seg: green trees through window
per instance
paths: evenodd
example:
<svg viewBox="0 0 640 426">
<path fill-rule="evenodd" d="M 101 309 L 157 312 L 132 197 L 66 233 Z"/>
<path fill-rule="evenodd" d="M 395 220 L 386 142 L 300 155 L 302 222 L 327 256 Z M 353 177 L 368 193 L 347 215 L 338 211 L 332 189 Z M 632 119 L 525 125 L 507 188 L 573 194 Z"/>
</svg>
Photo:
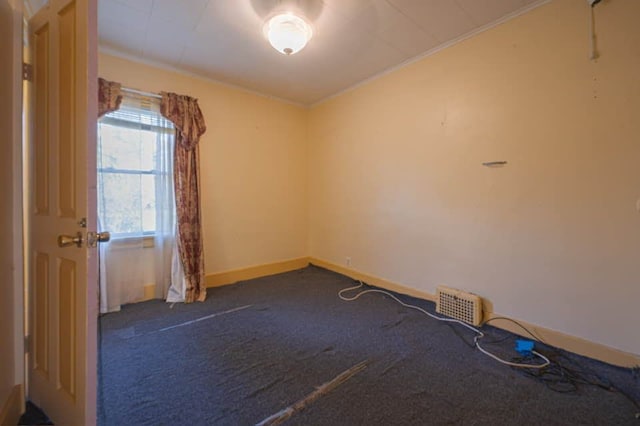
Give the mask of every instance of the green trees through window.
<svg viewBox="0 0 640 426">
<path fill-rule="evenodd" d="M 173 131 L 171 123 L 159 117 L 153 117 L 154 113 L 149 111 L 124 108 L 103 117 L 98 123 L 98 212 L 102 229 L 109 229 L 115 238 L 151 235 L 156 231 L 156 182 L 158 175 L 165 167 L 160 166 L 161 158 L 159 144 L 163 142 L 162 134 Z"/>
</svg>

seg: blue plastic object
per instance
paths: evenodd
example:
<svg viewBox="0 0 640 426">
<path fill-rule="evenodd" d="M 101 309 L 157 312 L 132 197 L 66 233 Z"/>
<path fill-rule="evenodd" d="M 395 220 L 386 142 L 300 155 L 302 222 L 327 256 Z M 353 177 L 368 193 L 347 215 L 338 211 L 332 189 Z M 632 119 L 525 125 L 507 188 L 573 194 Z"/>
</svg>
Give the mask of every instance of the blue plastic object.
<svg viewBox="0 0 640 426">
<path fill-rule="evenodd" d="M 534 342 L 529 340 L 520 339 L 516 339 L 516 351 L 520 353 L 520 354 L 524 356 L 526 355 L 530 355 L 534 347 Z"/>
</svg>

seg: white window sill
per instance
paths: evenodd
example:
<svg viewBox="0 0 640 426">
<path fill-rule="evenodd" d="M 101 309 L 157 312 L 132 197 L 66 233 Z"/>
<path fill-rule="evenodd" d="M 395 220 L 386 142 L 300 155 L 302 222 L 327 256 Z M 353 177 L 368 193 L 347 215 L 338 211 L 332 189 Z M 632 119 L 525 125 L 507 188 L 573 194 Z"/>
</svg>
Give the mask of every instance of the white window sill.
<svg viewBox="0 0 640 426">
<path fill-rule="evenodd" d="M 152 234 L 140 237 L 112 237 L 110 243 L 114 249 L 128 249 L 151 248 L 155 248 L 155 238 Z"/>
</svg>

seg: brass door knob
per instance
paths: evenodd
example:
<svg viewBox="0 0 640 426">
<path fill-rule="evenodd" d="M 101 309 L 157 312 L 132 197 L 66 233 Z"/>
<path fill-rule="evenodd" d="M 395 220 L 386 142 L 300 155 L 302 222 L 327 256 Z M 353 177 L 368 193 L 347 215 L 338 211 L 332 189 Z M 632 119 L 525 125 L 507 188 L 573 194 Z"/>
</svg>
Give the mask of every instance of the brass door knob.
<svg viewBox="0 0 640 426">
<path fill-rule="evenodd" d="M 92 248 L 96 247 L 98 243 L 106 242 L 110 241 L 110 233 L 105 231 L 106 232 L 88 232 L 87 235 L 87 243 L 88 247 Z"/>
<path fill-rule="evenodd" d="M 64 235 L 58 235 L 57 242 L 59 247 L 67 247 L 75 245 L 79 248 L 82 247 L 83 239 L 81 232 L 77 232 L 76 236 Z"/>
<path fill-rule="evenodd" d="M 103 242 L 109 242 L 110 240 L 110 232 L 106 231 L 102 232 L 100 232 L 96 233 L 97 241 L 98 243 Z"/>
</svg>

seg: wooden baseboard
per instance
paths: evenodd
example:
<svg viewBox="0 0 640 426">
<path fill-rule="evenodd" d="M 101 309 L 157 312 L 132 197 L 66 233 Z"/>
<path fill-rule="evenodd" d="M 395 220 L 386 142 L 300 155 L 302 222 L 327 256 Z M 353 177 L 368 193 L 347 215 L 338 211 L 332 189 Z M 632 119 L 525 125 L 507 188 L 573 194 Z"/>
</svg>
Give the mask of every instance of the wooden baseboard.
<svg viewBox="0 0 640 426">
<path fill-rule="evenodd" d="M 547 328 L 516 319 L 515 319 L 536 334 L 545 342 L 550 345 L 575 353 L 615 365 L 630 368 L 640 366 L 640 355 L 636 355 Z M 317 258 L 309 257 L 309 263 L 385 289 L 435 302 L 435 295 L 408 287 L 358 271 Z M 510 321 L 500 320 L 491 321 L 491 325 L 526 337 L 530 337 L 521 329 Z M 491 318 L 504 316 L 493 312 L 485 312 L 484 316 L 485 320 Z"/>
<path fill-rule="evenodd" d="M 151 300 L 156 298 L 156 287 L 155 283 L 151 283 L 153 284 L 148 284 L 144 286 L 144 295 L 142 301 L 146 301 Z"/>
<path fill-rule="evenodd" d="M 233 270 L 206 275 L 206 287 L 216 287 L 235 283 L 240 281 L 287 272 L 303 268 L 309 265 L 309 257 L 303 257 L 301 258 L 293 259 L 272 263 L 259 265 Z"/>
<path fill-rule="evenodd" d="M 517 321 L 531 331 L 543 341 L 548 344 L 565 350 L 614 365 L 628 368 L 632 368 L 640 366 L 640 356 L 629 353 L 594 342 L 547 328 L 518 319 Z M 495 320 L 490 323 L 491 325 L 514 333 L 529 338 L 530 336 L 517 325 L 507 320 Z M 489 312 L 485 314 L 485 320 L 496 317 L 503 317 L 503 315 Z"/>
<path fill-rule="evenodd" d="M 21 415 L 24 411 L 24 407 L 23 388 L 21 384 L 14 386 L 6 401 L 3 402 L 0 411 L 0 425 L 17 425 Z"/>
<path fill-rule="evenodd" d="M 360 281 L 388 290 L 418 298 L 429 300 L 435 302 L 435 295 L 409 287 L 384 279 L 342 266 L 320 259 L 311 257 L 313 258 L 309 258 L 309 263 L 341 274 Z"/>
</svg>

